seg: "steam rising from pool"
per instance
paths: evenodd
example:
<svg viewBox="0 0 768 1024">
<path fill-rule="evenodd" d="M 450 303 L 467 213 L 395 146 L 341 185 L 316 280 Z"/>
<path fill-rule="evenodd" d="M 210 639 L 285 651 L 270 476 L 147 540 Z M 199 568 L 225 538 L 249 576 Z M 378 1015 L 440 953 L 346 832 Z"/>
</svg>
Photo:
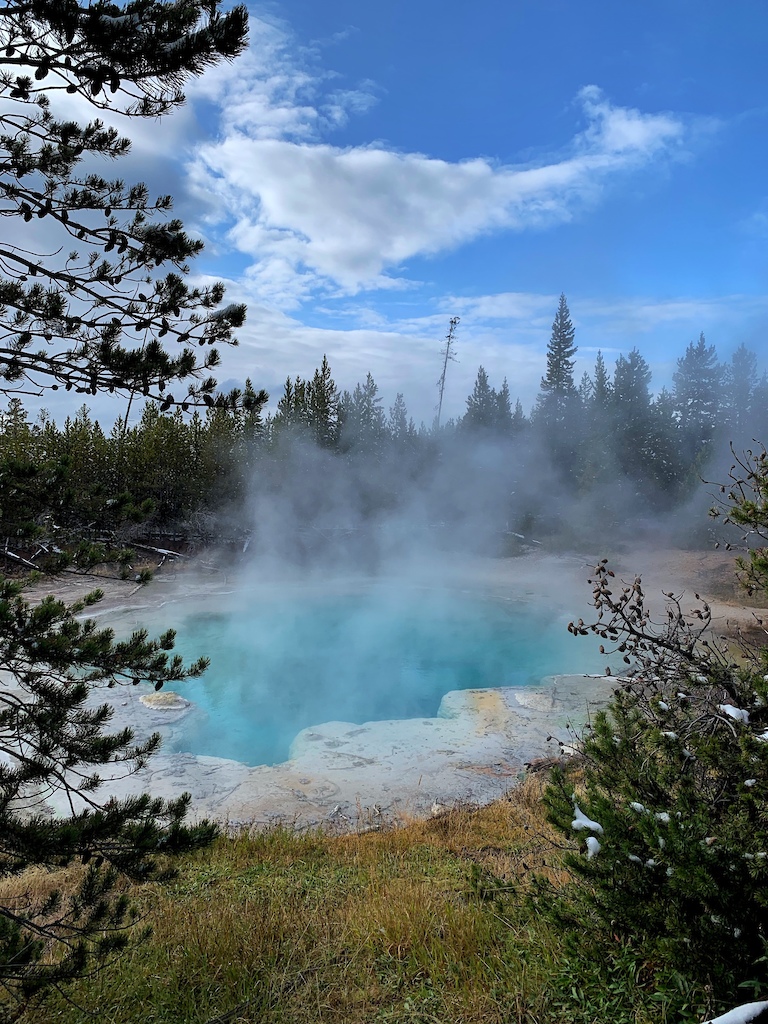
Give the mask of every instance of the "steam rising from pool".
<svg viewBox="0 0 768 1024">
<path fill-rule="evenodd" d="M 195 612 L 178 622 L 178 649 L 187 659 L 203 653 L 211 657 L 211 669 L 200 679 L 185 684 L 182 692 L 195 706 L 173 734 L 172 749 L 236 760 L 250 765 L 279 763 L 289 757 L 291 743 L 302 729 L 328 721 L 362 722 L 379 720 L 435 717 L 444 693 L 467 688 L 535 685 L 547 674 L 598 670 L 591 652 L 573 644 L 560 617 L 532 609 L 521 602 L 483 599 L 476 595 L 426 587 L 403 588 L 380 584 L 332 593 L 318 587 L 241 592 L 237 606 L 212 613 Z"/>
</svg>

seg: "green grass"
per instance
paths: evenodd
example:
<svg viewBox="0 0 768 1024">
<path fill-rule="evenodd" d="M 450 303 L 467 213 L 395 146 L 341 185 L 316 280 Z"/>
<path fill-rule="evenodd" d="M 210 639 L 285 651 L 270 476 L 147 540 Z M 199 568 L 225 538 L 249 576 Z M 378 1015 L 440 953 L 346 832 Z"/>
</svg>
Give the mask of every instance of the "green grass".
<svg viewBox="0 0 768 1024">
<path fill-rule="evenodd" d="M 206 1024 L 210 1021 L 256 1024 L 346 1022 L 401 1024 L 515 1024 L 597 1024 L 660 1024 L 701 1020 L 706 993 L 688 990 L 679 979 L 659 976 L 641 952 L 616 943 L 603 949 L 576 942 L 568 944 L 527 898 L 532 872 L 540 872 L 558 886 L 566 883 L 557 836 L 544 821 L 537 780 L 529 780 L 509 798 L 478 810 L 456 809 L 439 817 L 392 830 L 355 835 L 298 834 L 285 829 L 221 839 L 210 849 L 184 860 L 174 883 L 136 888 L 132 895 L 153 935 L 100 974 L 67 989 L 66 998 L 54 992 L 27 1007 L 18 1019 L 25 1024 L 72 1024 L 96 1020 L 105 1024 Z"/>
</svg>

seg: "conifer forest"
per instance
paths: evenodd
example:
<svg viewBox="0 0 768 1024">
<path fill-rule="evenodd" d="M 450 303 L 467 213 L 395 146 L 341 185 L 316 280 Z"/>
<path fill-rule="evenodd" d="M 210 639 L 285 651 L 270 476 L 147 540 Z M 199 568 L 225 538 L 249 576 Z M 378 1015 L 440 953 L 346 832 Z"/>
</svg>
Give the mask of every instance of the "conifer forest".
<svg viewBox="0 0 768 1024">
<path fill-rule="evenodd" d="M 309 376 L 288 377 L 273 412 L 264 414 L 269 396 L 248 380 L 224 402 L 187 410 L 150 400 L 133 416 L 130 400 L 115 421 L 102 428 L 85 405 L 58 423 L 44 411 L 32 418 L 19 398 L 9 398 L 0 420 L 0 472 L 4 493 L 2 528 L 7 569 L 19 555 L 42 567 L 62 566 L 71 556 L 80 562 L 139 540 L 191 546 L 259 544 L 258 506 L 271 496 L 290 501 L 296 549 L 301 550 L 301 532 L 319 524 L 323 529 L 362 529 L 408 505 L 417 493 L 425 496 L 422 525 L 447 532 L 453 544 L 476 546 L 498 554 L 515 534 L 528 541 L 559 533 L 585 543 L 595 522 L 620 538 L 645 520 L 672 515 L 702 493 L 702 478 L 723 473 L 732 441 L 736 452 L 748 448 L 768 431 L 768 378 L 757 370 L 757 355 L 742 345 L 723 363 L 703 334 L 680 352 L 671 389 L 654 390 L 650 367 L 636 347 L 609 366 L 599 352 L 593 370 L 576 382 L 573 372 L 577 343 L 564 295 L 554 317 L 538 399 L 532 409 L 524 410 L 507 378 L 492 383 L 481 365 L 462 416 L 415 425 L 402 392 L 387 410 L 371 373 L 351 391 L 338 389 L 327 357 Z M 345 507 L 331 498 L 304 502 L 295 485 L 302 460 L 319 459 L 332 480 L 353 480 L 353 493 Z M 62 540 L 78 538 L 79 552 Z M 676 536 L 685 543 L 685 523 Z"/>
</svg>

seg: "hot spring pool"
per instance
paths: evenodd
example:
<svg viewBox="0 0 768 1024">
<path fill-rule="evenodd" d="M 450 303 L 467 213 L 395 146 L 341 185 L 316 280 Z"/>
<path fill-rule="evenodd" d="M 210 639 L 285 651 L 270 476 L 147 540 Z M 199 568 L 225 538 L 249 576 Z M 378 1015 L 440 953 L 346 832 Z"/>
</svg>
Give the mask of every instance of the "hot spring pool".
<svg viewBox="0 0 768 1024">
<path fill-rule="evenodd" d="M 435 716 L 444 693 L 469 688 L 536 685 L 547 674 L 599 671 L 594 649 L 573 640 L 562 617 L 533 610 L 518 602 L 485 600 L 472 595 L 437 590 L 372 588 L 362 592 L 341 594 L 313 593 L 253 596 L 227 612 L 197 612 L 177 620 L 177 649 L 187 660 L 208 654 L 212 665 L 203 677 L 177 686 L 194 707 L 175 727 L 169 749 L 236 760 L 251 765 L 278 763 L 287 759 L 292 741 L 302 729 L 328 721 L 360 722 Z"/>
</svg>

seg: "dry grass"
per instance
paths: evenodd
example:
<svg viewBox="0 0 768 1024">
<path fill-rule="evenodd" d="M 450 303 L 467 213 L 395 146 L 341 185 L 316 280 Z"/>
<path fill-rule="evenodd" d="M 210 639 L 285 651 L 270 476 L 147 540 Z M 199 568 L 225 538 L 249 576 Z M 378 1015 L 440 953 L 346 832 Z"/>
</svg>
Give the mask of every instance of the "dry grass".
<svg viewBox="0 0 768 1024">
<path fill-rule="evenodd" d="M 212 848 L 185 860 L 175 884 L 137 888 L 133 897 L 153 928 L 153 937 L 123 957 L 116 966 L 67 993 L 81 1009 L 53 993 L 19 1018 L 26 1024 L 71 1024 L 97 1019 L 104 1024 L 183 1024 L 279 1022 L 294 1024 L 397 1022 L 412 1024 L 487 1024 L 593 1022 L 602 1018 L 567 1009 L 572 996 L 560 997 L 572 983 L 558 931 L 534 912 L 525 898 L 534 871 L 547 875 L 558 886 L 566 880 L 556 835 L 545 821 L 540 800 L 542 778 L 531 777 L 507 799 L 480 809 L 456 808 L 427 821 L 413 821 L 400 828 L 356 835 L 299 834 L 283 829 L 220 839 Z M 631 992 L 626 998 L 627 1016 L 611 1009 L 610 1023 L 664 1021 L 657 1003 L 649 1013 Z M 599 961 L 593 970 L 602 977 L 606 968 Z"/>
<path fill-rule="evenodd" d="M 42 868 L 36 867 L 27 870 L 21 875 L 13 875 L 0 878 L 0 901 L 5 904 L 9 901 L 19 900 L 26 897 L 35 902 L 41 902 L 56 888 L 70 888 L 77 884 L 80 873 L 79 867 L 55 872 L 48 871 Z"/>
</svg>

